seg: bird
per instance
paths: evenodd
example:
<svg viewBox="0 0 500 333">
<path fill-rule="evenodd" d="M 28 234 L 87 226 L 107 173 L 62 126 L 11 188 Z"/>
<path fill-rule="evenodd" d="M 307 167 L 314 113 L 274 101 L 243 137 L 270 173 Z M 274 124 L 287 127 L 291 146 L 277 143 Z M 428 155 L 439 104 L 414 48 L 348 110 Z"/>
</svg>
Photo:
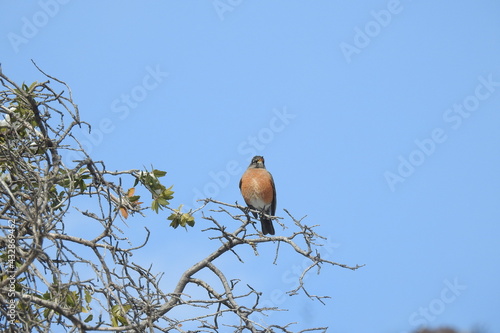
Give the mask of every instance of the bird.
<svg viewBox="0 0 500 333">
<path fill-rule="evenodd" d="M 265 167 L 263 156 L 254 156 L 252 159 L 250 164 L 242 176 L 239 183 L 239 187 L 242 195 L 248 208 L 261 211 L 260 217 L 262 232 L 265 235 L 269 234 L 274 236 L 275 232 L 271 219 L 265 216 L 264 214 L 274 216 L 275 214 L 277 201 L 275 184 L 272 175 Z M 252 212 L 255 218 L 257 218 L 257 213 Z"/>
</svg>

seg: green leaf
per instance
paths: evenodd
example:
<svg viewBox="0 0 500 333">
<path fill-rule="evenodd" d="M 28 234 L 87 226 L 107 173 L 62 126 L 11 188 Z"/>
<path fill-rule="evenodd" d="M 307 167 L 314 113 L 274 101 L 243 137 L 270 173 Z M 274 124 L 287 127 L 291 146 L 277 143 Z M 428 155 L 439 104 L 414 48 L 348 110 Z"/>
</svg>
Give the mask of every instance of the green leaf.
<svg viewBox="0 0 500 333">
<path fill-rule="evenodd" d="M 71 181 L 69 179 L 65 179 L 59 182 L 60 187 L 61 186 L 65 188 L 66 188 L 70 187 L 71 183 Z"/>
<path fill-rule="evenodd" d="M 166 219 L 173 221 L 169 225 L 175 229 L 179 226 L 180 219 L 179 221 L 178 215 L 177 213 L 173 213 Z"/>
<path fill-rule="evenodd" d="M 195 220 L 193 216 L 188 213 L 183 213 L 181 212 L 182 208 L 183 205 L 181 204 L 178 209 L 174 210 L 176 211 L 170 215 L 167 219 L 172 221 L 169 225 L 175 229 L 179 226 L 186 227 L 186 225 L 192 227 L 195 225 Z"/>
<path fill-rule="evenodd" d="M 50 292 L 46 291 L 42 296 L 41 298 L 45 300 L 51 300 L 52 296 Z"/>
<path fill-rule="evenodd" d="M 159 170 L 154 169 L 152 172 L 153 172 L 154 176 L 158 178 L 161 177 L 165 176 L 167 173 L 167 172 Z"/>
<path fill-rule="evenodd" d="M 36 81 L 32 83 L 28 89 L 30 92 L 33 90 L 38 83 L 37 81 Z"/>
<path fill-rule="evenodd" d="M 91 313 L 88 317 L 87 315 L 87 318 L 83 321 L 87 323 L 89 322 L 93 319 L 93 315 Z"/>
<path fill-rule="evenodd" d="M 113 306 L 111 310 L 112 318 L 112 324 L 115 328 L 116 327 L 120 326 L 119 323 L 122 325 L 126 325 L 129 323 L 128 322 L 125 316 L 127 312 L 131 309 L 131 305 L 124 305 L 123 307 L 118 304 L 114 306 Z"/>
<path fill-rule="evenodd" d="M 80 189 L 80 192 L 83 193 L 87 188 L 87 184 L 83 181 L 85 180 L 81 179 L 77 182 L 79 183 L 78 185 Z"/>
<path fill-rule="evenodd" d="M 170 203 L 168 201 L 161 197 L 160 197 L 156 200 L 160 206 L 166 206 Z"/>
<path fill-rule="evenodd" d="M 151 209 L 157 213 L 158 213 L 158 208 L 159 208 L 157 200 L 153 200 L 152 204 L 151 205 Z"/>
<path fill-rule="evenodd" d="M 77 306 L 78 304 L 78 296 L 76 292 L 77 291 L 72 291 L 74 292 L 69 292 L 66 297 L 66 305 L 67 305 L 72 308 Z"/>
<path fill-rule="evenodd" d="M 189 226 L 192 227 L 195 225 L 195 220 L 193 216 L 187 213 L 185 213 L 182 215 L 182 219 L 184 219 Z"/>
<path fill-rule="evenodd" d="M 92 299 L 92 297 L 91 293 L 87 290 L 85 290 L 85 299 L 86 303 L 90 303 Z"/>
<path fill-rule="evenodd" d="M 167 189 L 163 190 L 162 195 L 162 197 L 166 199 L 166 200 L 170 200 L 174 198 L 173 197 L 174 191 L 171 190 L 173 186 L 173 185 L 171 186 Z"/>
<path fill-rule="evenodd" d="M 134 196 L 129 197 L 129 201 L 132 202 L 138 201 L 140 198 L 140 196 L 138 195 Z"/>
</svg>

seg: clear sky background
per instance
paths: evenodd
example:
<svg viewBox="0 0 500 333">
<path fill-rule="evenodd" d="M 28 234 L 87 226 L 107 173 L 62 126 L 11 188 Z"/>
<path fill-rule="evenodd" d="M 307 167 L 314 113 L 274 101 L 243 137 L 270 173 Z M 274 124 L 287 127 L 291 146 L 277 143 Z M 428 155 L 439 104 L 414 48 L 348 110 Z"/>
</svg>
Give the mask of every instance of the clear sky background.
<svg viewBox="0 0 500 333">
<path fill-rule="evenodd" d="M 0 4 L 0 60 L 4 72 L 19 83 L 44 79 L 30 61 L 71 86 L 83 120 L 93 124 L 94 134 L 77 133 L 95 159 L 104 159 L 109 170 L 150 167 L 169 171 L 164 183 L 173 184 L 176 196 L 171 205 L 195 206 L 197 197 L 210 197 L 227 202 L 243 202 L 238 191 L 238 180 L 254 154 L 263 155 L 276 183 L 278 196 L 277 215 L 284 216 L 283 207 L 308 224 L 319 224 L 318 231 L 329 238 L 327 254 L 331 260 L 350 265 L 367 264 L 357 271 L 325 267 L 320 274 L 307 277 L 312 293 L 332 296 L 325 306 L 302 297 L 275 297 L 270 301 L 291 311 L 270 316 L 269 321 L 298 321 L 297 329 L 313 326 L 329 326 L 332 332 L 409 332 L 421 325 L 436 327 L 449 324 L 464 332 L 478 326 L 491 333 L 500 332 L 500 129 L 500 2 L 496 1 L 319 1 L 113 1 L 91 2 L 45 0 L 37 1 L 5 1 Z M 165 217 L 150 213 L 146 219 L 133 220 L 141 236 L 145 225 L 154 232 L 150 243 L 134 260 L 154 263 L 154 269 L 165 272 L 164 287 L 168 290 L 184 270 L 217 246 L 200 231 L 207 225 L 202 219 L 189 231 L 170 229 Z M 233 278 L 238 278 L 263 291 L 266 300 L 294 287 L 295 270 L 304 260 L 283 251 L 277 265 L 273 265 L 274 245 L 265 244 L 257 257 L 245 252 L 245 265 L 229 257 L 217 263 Z M 66 221 L 69 232 L 85 228 L 85 220 L 74 214 Z M 284 235 L 293 231 L 277 228 L 277 234 Z"/>
</svg>

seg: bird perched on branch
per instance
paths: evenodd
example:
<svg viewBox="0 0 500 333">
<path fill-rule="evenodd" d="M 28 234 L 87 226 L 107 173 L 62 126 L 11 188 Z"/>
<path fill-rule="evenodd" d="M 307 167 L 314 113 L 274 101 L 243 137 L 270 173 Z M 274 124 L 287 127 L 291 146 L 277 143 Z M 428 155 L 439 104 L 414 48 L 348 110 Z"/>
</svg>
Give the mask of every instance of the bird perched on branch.
<svg viewBox="0 0 500 333">
<path fill-rule="evenodd" d="M 248 207 L 252 209 L 261 211 L 260 216 L 262 231 L 264 235 L 269 234 L 274 235 L 275 231 L 272 222 L 272 220 L 264 215 L 274 216 L 276 209 L 276 203 L 277 203 L 275 186 L 272 175 L 266 169 L 264 163 L 264 158 L 261 156 L 254 156 L 249 166 L 240 180 L 239 187 L 243 197 Z M 257 213 L 253 212 L 254 217 L 257 218 Z"/>
</svg>

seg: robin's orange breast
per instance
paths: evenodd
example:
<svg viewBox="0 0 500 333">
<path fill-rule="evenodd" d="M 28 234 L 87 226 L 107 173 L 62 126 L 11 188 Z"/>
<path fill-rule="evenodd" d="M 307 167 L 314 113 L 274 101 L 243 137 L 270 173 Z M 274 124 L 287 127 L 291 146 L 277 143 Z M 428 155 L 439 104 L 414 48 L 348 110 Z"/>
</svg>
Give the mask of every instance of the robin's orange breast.
<svg viewBox="0 0 500 333">
<path fill-rule="evenodd" d="M 274 199 L 274 193 L 272 177 L 266 169 L 260 168 L 253 168 L 247 170 L 243 175 L 241 181 L 241 192 L 246 203 L 258 209 L 267 209 Z"/>
</svg>

